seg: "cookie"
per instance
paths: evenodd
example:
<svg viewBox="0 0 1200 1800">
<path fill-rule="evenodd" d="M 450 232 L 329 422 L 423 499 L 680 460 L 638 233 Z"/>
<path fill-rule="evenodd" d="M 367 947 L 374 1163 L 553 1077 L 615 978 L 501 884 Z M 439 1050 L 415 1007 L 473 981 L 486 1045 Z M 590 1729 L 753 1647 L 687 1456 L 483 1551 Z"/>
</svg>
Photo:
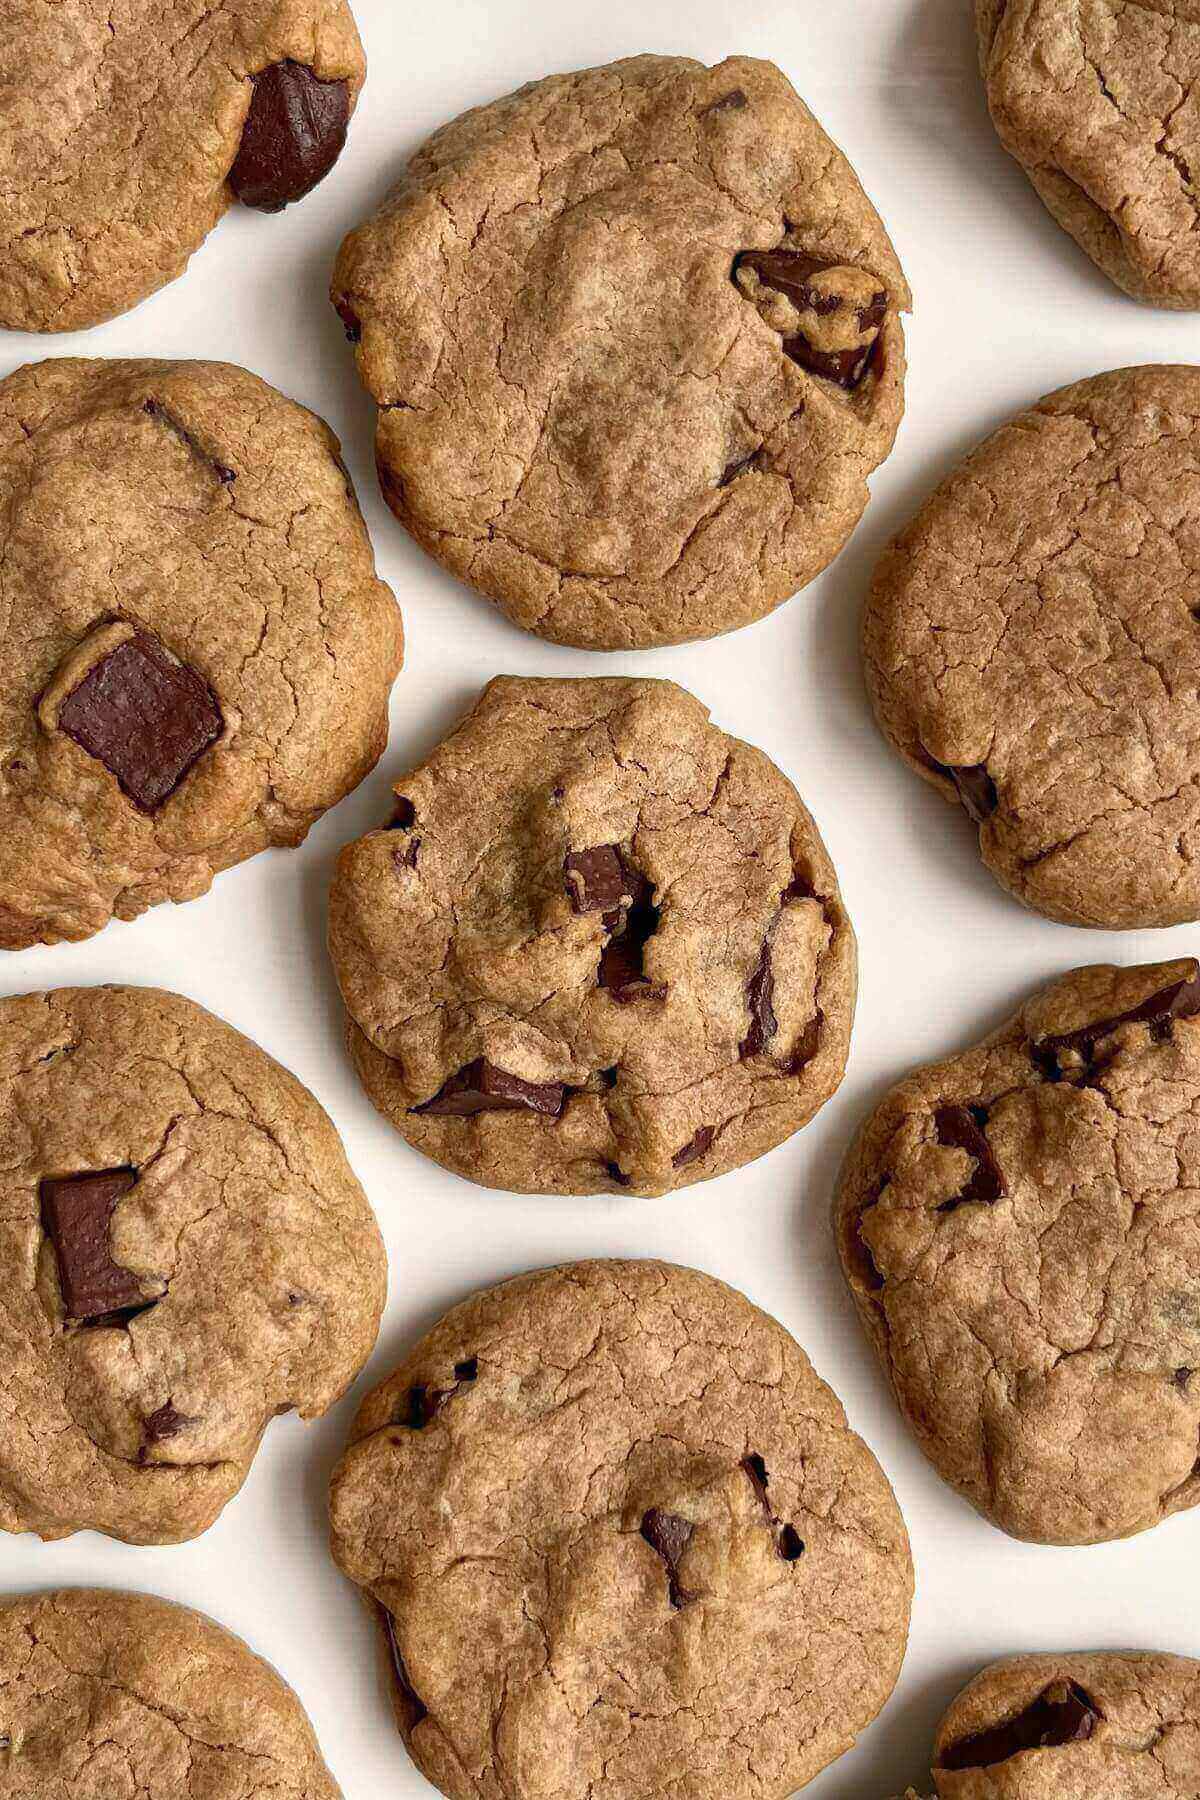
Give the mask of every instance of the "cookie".
<svg viewBox="0 0 1200 1800">
<path fill-rule="evenodd" d="M 315 1418 L 338 1400 L 372 1351 L 385 1295 L 386 1263 L 378 1228 L 332 1124 L 308 1090 L 249 1040 L 185 998 L 151 989 L 101 986 L 0 999 L 0 1118 L 5 1382 L 0 1393 L 0 1529 L 53 1539 L 88 1527 L 132 1543 L 176 1543 L 204 1532 L 241 1487 L 270 1418 L 291 1409 Z"/>
<path fill-rule="evenodd" d="M 1195 719 L 1200 680 L 1200 489 L 1193 467 L 1200 450 L 1200 368 L 1157 365 L 1102 374 L 1050 395 L 1000 429 L 942 484 L 885 553 L 875 578 L 864 623 L 867 678 L 882 730 L 904 759 L 978 824 L 980 855 L 1000 883 L 1031 909 L 1063 922 L 1112 929 L 1170 925 L 1200 917 L 1200 740 Z"/>
<path fill-rule="evenodd" d="M 378 413 L 377 455 L 385 498 L 418 543 L 523 627 L 555 642 L 600 650 L 703 639 L 757 620 L 815 578 L 840 550 L 868 502 L 867 478 L 890 451 L 903 412 L 905 280 L 886 232 L 848 163 L 774 65 L 736 56 L 710 69 L 687 58 L 642 56 L 601 68 L 547 78 L 445 125 L 416 153 L 386 205 L 344 242 L 331 289 Z"/>
<path fill-rule="evenodd" d="M 772 1149 L 807 1122 L 838 1087 L 846 1064 L 856 989 L 856 946 L 826 849 L 793 787 L 764 754 L 721 733 L 698 700 L 670 682 L 633 679 L 534 680 L 494 679 L 466 719 L 421 766 L 398 781 L 392 823 L 344 849 L 331 887 L 330 944 L 347 1011 L 350 1052 L 371 1099 L 416 1149 L 482 1185 L 529 1192 L 658 1194 L 729 1171 Z"/>
<path fill-rule="evenodd" d="M 1023 168 L 1052 215 L 1101 269 L 1126 293 L 1158 307 L 1200 309 L 1200 249 L 1196 237 L 1197 201 L 1192 177 L 1200 152 L 1193 88 L 1200 77 L 1200 18 L 1190 0 L 1153 0 L 1152 4 L 1111 4 L 1103 0 L 975 0 L 981 61 L 990 110 L 1002 143 Z"/>
<path fill-rule="evenodd" d="M 178 1800 L 184 1795 L 222 1800 L 341 1800 L 341 1792 L 324 1763 L 310 1722 L 292 1689 L 242 1641 L 199 1612 L 140 1594 L 69 1588 L 0 1602 L 1 1785 L 7 1800 Z"/>
<path fill-rule="evenodd" d="M 376 578 L 370 544 L 333 436 L 323 422 L 242 369 L 208 362 L 59 360 L 24 367 L 0 383 L 0 509 L 5 517 L 5 664 L 0 686 L 0 949 L 86 938 L 114 917 L 130 919 L 157 902 L 204 894 L 216 872 L 272 846 L 299 844 L 317 818 L 355 786 L 377 761 L 387 739 L 389 689 L 401 661 L 402 631 L 392 593 Z"/>
<path fill-rule="evenodd" d="M 1200 1662 L 1165 1654 L 1107 1652 L 1094 1654 L 1029 1655 L 996 1664 L 982 1673 L 952 1704 L 937 1733 L 933 1770 L 939 1800 L 1130 1800 L 1192 1800 L 1200 1790 Z"/>
<path fill-rule="evenodd" d="M 678 1800 L 782 1800 L 850 1747 L 891 1693 L 905 1648 L 912 1578 L 905 1528 L 885 1477 L 792 1337 L 741 1295 L 708 1276 L 658 1262 L 584 1262 L 522 1276 L 457 1305 L 363 1404 L 331 1487 L 333 1554 L 379 1618 L 391 1668 L 397 1724 L 418 1767 L 451 1800 L 502 1792 L 516 1800 L 627 1800 L 660 1792 Z"/>
<path fill-rule="evenodd" d="M 330 171 L 345 142 L 348 122 L 366 73 L 361 44 L 346 0 L 105 0 L 8 0 L 0 14 L 0 327 L 35 331 L 75 331 L 120 314 L 175 278 L 234 200 L 271 213 L 301 198 Z"/>
<path fill-rule="evenodd" d="M 834 1212 L 843 1264 L 865 1325 L 921 1446 L 940 1474 L 1004 1531 L 1039 1543 L 1080 1544 L 1131 1536 L 1200 1501 L 1200 1229 L 1193 1191 L 1200 1186 L 1200 963 L 1184 959 L 1152 966 L 1080 968 L 1036 993 L 1007 1024 L 972 1049 L 917 1071 L 895 1087 L 867 1122 L 843 1168 Z"/>
</svg>

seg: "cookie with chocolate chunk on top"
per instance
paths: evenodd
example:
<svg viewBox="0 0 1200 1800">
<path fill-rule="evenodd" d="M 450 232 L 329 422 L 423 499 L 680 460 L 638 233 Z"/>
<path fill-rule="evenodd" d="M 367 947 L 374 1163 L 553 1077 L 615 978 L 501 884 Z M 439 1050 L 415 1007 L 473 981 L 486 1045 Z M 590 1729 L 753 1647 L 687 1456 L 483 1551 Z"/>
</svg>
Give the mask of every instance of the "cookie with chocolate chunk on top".
<svg viewBox="0 0 1200 1800">
<path fill-rule="evenodd" d="M 535 680 L 506 677 L 492 681 L 471 713 L 422 765 L 398 781 L 392 822 L 343 850 L 330 894 L 330 947 L 347 1011 L 350 1053 L 372 1100 L 414 1147 L 484 1186 L 539 1192 L 660 1194 L 731 1170 L 772 1149 L 807 1122 L 839 1086 L 846 1063 L 856 988 L 856 948 L 829 856 L 795 789 L 764 754 L 721 733 L 698 700 L 670 682 L 632 679 Z"/>
</svg>

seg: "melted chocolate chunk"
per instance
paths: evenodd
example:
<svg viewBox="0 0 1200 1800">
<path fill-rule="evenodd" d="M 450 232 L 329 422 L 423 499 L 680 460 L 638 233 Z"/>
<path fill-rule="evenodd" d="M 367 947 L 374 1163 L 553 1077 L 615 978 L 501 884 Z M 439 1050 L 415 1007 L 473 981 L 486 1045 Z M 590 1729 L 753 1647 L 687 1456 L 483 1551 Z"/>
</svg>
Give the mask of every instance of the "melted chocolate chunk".
<svg viewBox="0 0 1200 1800">
<path fill-rule="evenodd" d="M 1180 1392 L 1188 1390 L 1194 1371 L 1191 1367 L 1182 1366 L 1175 1369 L 1171 1377 L 1173 1384 Z"/>
<path fill-rule="evenodd" d="M 568 1091 L 565 1083 L 530 1083 L 495 1066 L 481 1057 L 452 1076 L 434 1097 L 411 1110 L 420 1115 L 466 1117 L 483 1112 L 527 1110 L 547 1117 L 559 1118 L 564 1108 Z"/>
<path fill-rule="evenodd" d="M 981 825 L 996 811 L 998 804 L 998 792 L 986 765 L 952 766 L 943 764 L 929 758 L 930 766 L 956 787 L 963 807 L 974 822 Z"/>
<path fill-rule="evenodd" d="M 352 343 L 359 343 L 362 338 L 362 326 L 360 318 L 344 297 L 339 297 L 334 302 L 335 309 L 342 322 L 347 340 Z"/>
<path fill-rule="evenodd" d="M 818 1009 L 814 1017 L 804 1028 L 796 1042 L 791 1054 L 781 1066 L 783 1073 L 790 1076 L 798 1076 L 815 1057 L 820 1046 L 820 1035 L 824 1020 L 824 1014 Z"/>
<path fill-rule="evenodd" d="M 190 1425 L 197 1422 L 195 1418 L 182 1414 L 174 1406 L 169 1398 L 163 1405 L 147 1416 L 143 1422 L 143 1440 L 138 1456 L 139 1462 L 145 1462 L 150 1451 L 156 1444 L 173 1439 Z"/>
<path fill-rule="evenodd" d="M 789 1562 L 796 1561 L 804 1553 L 805 1545 L 793 1526 L 789 1523 L 783 1526 L 779 1534 L 778 1543 L 778 1552 L 782 1560 Z"/>
<path fill-rule="evenodd" d="M 320 81 L 308 66 L 286 59 L 253 76 L 253 94 L 239 149 L 227 179 L 242 204 L 273 213 L 302 198 L 330 172 L 345 143 L 350 111 L 348 86 L 344 80 Z"/>
<path fill-rule="evenodd" d="M 950 1212 L 967 1203 L 993 1203 L 1008 1194 L 1004 1179 L 985 1134 L 988 1112 L 985 1106 L 946 1105 L 936 1111 L 934 1119 L 938 1140 L 943 1146 L 963 1150 L 975 1160 L 975 1169 L 958 1195 L 942 1203 L 938 1208 L 938 1212 Z"/>
<path fill-rule="evenodd" d="M 759 1453 L 750 1453 L 742 1461 L 740 1466 L 749 1479 L 760 1502 L 769 1510 L 767 1494 L 769 1477 L 765 1461 Z"/>
<path fill-rule="evenodd" d="M 196 458 L 207 465 L 223 485 L 228 485 L 236 480 L 236 471 L 211 457 L 187 428 L 171 411 L 155 399 L 149 398 L 143 404 L 143 412 L 162 424 L 181 441 Z"/>
<path fill-rule="evenodd" d="M 454 1370 L 456 1382 L 460 1384 L 475 1382 L 478 1375 L 478 1358 L 473 1357 L 456 1363 Z"/>
<path fill-rule="evenodd" d="M 617 1163 L 610 1161 L 604 1163 L 605 1175 L 618 1186 L 622 1188 L 628 1188 L 632 1183 L 632 1177 L 626 1174 Z"/>
<path fill-rule="evenodd" d="M 701 108 L 698 116 L 705 117 L 719 112 L 744 110 L 749 104 L 747 94 L 738 87 Z"/>
<path fill-rule="evenodd" d="M 703 1157 L 711 1146 L 715 1133 L 715 1127 L 703 1126 L 696 1133 L 693 1138 L 672 1157 L 672 1166 L 677 1169 L 687 1166 Z"/>
<path fill-rule="evenodd" d="M 657 930 L 660 920 L 659 910 L 653 905 L 653 887 L 641 873 L 625 862 L 624 875 L 627 902 L 604 914 L 603 923 L 610 936 L 601 953 L 597 982 L 621 1005 L 644 998 L 663 999 L 667 990 L 660 984 L 652 984 L 644 974 L 644 949 Z"/>
<path fill-rule="evenodd" d="M 1025 1711 L 1006 1722 L 948 1746 L 937 1765 L 943 1770 L 956 1771 L 994 1766 L 1026 1751 L 1060 1747 L 1089 1739 L 1102 1715 L 1088 1694 L 1074 1682 L 1060 1681 L 1052 1683 Z"/>
<path fill-rule="evenodd" d="M 732 461 L 726 465 L 721 476 L 716 485 L 722 489 L 727 487 L 742 474 L 754 468 L 759 454 L 759 448 L 746 455 Z"/>
<path fill-rule="evenodd" d="M 668 1573 L 669 1600 L 672 1607 L 679 1610 L 692 1596 L 680 1587 L 677 1580 L 677 1567 L 694 1532 L 695 1526 L 687 1520 L 658 1508 L 651 1508 L 643 1516 L 641 1534 L 663 1561 Z"/>
<path fill-rule="evenodd" d="M 573 911 L 578 915 L 599 911 L 608 914 L 633 900 L 633 880 L 627 872 L 625 860 L 617 846 L 601 846 L 568 854 L 564 861 L 564 876 Z"/>
<path fill-rule="evenodd" d="M 783 339 L 782 349 L 795 363 L 851 392 L 860 385 L 877 355 L 879 331 L 887 315 L 888 296 L 886 290 L 876 290 L 868 303 L 856 308 L 855 328 L 867 341 L 845 348 L 830 350 L 818 348 L 802 330 Z M 762 284 L 786 296 L 800 314 L 809 313 L 820 319 L 842 311 L 847 301 L 839 294 L 824 292 L 813 284 L 813 278 L 839 265 L 823 262 L 797 250 L 781 249 L 774 251 L 746 251 L 734 263 L 734 276 L 741 267 L 752 269 Z"/>
<path fill-rule="evenodd" d="M 123 1324 L 155 1302 L 144 1293 L 139 1277 L 113 1260 L 109 1246 L 110 1219 L 120 1199 L 136 1185 L 137 1172 L 129 1167 L 109 1171 L 43 1180 L 40 1187 L 42 1225 L 55 1250 L 65 1314 L 68 1320 L 94 1326 Z"/>
<path fill-rule="evenodd" d="M 1181 979 L 1152 995 L 1138 1006 L 1123 1013 L 1088 1024 L 1071 1032 L 1039 1039 L 1031 1047 L 1032 1058 L 1045 1078 L 1054 1081 L 1076 1078 L 1086 1080 L 1098 1067 L 1096 1056 L 1099 1045 L 1123 1025 L 1146 1023 L 1156 1041 L 1162 1041 L 1169 1035 L 1171 1021 L 1200 1015 L 1200 971 L 1194 977 Z M 1082 1068 L 1074 1070 L 1070 1064 L 1070 1058 L 1077 1058 Z"/>
<path fill-rule="evenodd" d="M 773 1008 L 774 980 L 772 965 L 771 934 L 768 933 L 763 943 L 758 962 L 747 985 L 746 996 L 750 1017 L 749 1029 L 739 1048 L 739 1059 L 746 1060 L 761 1055 L 778 1032 L 778 1022 Z"/>
<path fill-rule="evenodd" d="M 147 814 L 155 812 L 175 791 L 198 759 L 222 733 L 222 716 L 210 689 L 195 671 L 173 659 L 156 639 L 141 631 L 95 663 L 59 708 L 58 728 L 107 768 L 136 807 Z"/>
<path fill-rule="evenodd" d="M 775 1538 L 777 1553 L 783 1561 L 794 1561 L 803 1553 L 805 1545 L 791 1524 L 780 1525 L 771 1507 L 768 1494 L 769 1476 L 764 1458 L 757 1453 L 750 1453 L 742 1461 L 740 1466 L 749 1479 L 757 1497 L 769 1522 Z"/>
<path fill-rule="evenodd" d="M 416 823 L 416 810 L 413 801 L 406 796 L 396 796 L 393 815 L 385 829 L 407 831 Z"/>
<path fill-rule="evenodd" d="M 453 1399 L 461 1387 L 473 1384 L 478 1377 L 478 1358 L 470 1358 L 455 1365 L 453 1382 L 448 1388 L 437 1388 L 427 1384 L 416 1384 L 408 1390 L 402 1410 L 395 1415 L 393 1422 L 413 1431 L 423 1431 L 448 1402 Z"/>
<path fill-rule="evenodd" d="M 385 1607 L 379 1604 L 378 1608 L 387 1643 L 393 1676 L 397 1692 L 398 1708 L 403 1718 L 403 1729 L 410 1733 L 428 1714 L 428 1710 L 414 1690 L 398 1645 L 393 1618 Z"/>
</svg>

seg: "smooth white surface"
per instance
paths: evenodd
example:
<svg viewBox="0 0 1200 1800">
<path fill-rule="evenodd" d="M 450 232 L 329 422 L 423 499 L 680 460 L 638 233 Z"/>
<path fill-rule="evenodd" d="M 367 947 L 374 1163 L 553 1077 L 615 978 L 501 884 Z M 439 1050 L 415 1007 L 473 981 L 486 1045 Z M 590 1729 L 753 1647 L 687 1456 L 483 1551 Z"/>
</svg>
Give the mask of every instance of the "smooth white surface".
<svg viewBox="0 0 1200 1800">
<path fill-rule="evenodd" d="M 0 334 L 0 374 L 41 355 L 176 355 L 239 361 L 326 416 L 342 438 L 384 574 L 402 603 L 410 649 L 392 701 L 392 742 L 378 771 L 294 852 L 275 852 L 220 877 L 207 898 L 112 927 L 90 943 L 5 956 L 0 991 L 115 981 L 174 987 L 225 1016 L 295 1071 L 329 1108 L 381 1221 L 391 1260 L 391 1297 L 377 1353 L 351 1397 L 319 1424 L 274 1423 L 241 1495 L 204 1539 L 175 1549 L 132 1549 L 89 1534 L 46 1547 L 30 1536 L 0 1540 L 0 1591 L 85 1582 L 150 1590 L 209 1611 L 273 1661 L 302 1694 L 347 1800 L 430 1795 L 393 1732 L 371 1623 L 325 1551 L 325 1485 L 358 1399 L 450 1302 L 513 1271 L 588 1255 L 655 1256 L 697 1265 L 742 1288 L 793 1330 L 890 1473 L 911 1530 L 919 1579 L 909 1655 L 895 1699 L 857 1748 L 806 1790 L 816 1800 L 878 1800 L 926 1779 L 933 1723 L 963 1681 L 993 1657 L 1029 1649 L 1128 1646 L 1200 1653 L 1193 1578 L 1200 1520 L 1187 1515 L 1127 1544 L 1073 1551 L 1020 1546 L 984 1523 L 943 1486 L 913 1446 L 873 1362 L 839 1275 L 827 1220 L 831 1184 L 849 1135 L 889 1083 L 917 1062 L 975 1040 L 1036 983 L 1084 961 L 1155 959 L 1197 951 L 1200 929 L 1114 936 L 1056 926 L 1026 914 L 981 869 L 968 826 L 885 749 L 864 698 L 856 638 L 865 589 L 879 548 L 963 452 L 1013 410 L 1061 384 L 1118 364 L 1198 358 L 1197 319 L 1143 310 L 1114 291 L 1055 226 L 994 137 L 982 97 L 966 0 L 469 0 L 414 6 L 356 0 L 371 71 L 343 162 L 309 200 L 276 219 L 234 209 L 176 283 L 110 326 L 68 338 Z M 849 155 L 888 225 L 915 292 L 907 421 L 858 535 L 826 576 L 759 626 L 709 643 L 633 656 L 592 656 L 539 643 L 445 575 L 410 543 L 377 496 L 371 413 L 325 289 L 341 234 L 378 203 L 415 145 L 442 120 L 541 75 L 645 50 L 691 54 L 710 62 L 737 51 L 775 59 Z M 808 1130 L 751 1168 L 659 1201 L 510 1197 L 476 1189 L 419 1158 L 371 1110 L 343 1054 L 339 1002 L 324 946 L 324 896 L 337 848 L 386 816 L 391 778 L 423 755 L 495 673 L 668 675 L 700 695 L 723 727 L 763 747 L 797 783 L 827 838 L 861 942 L 861 1001 L 847 1083 Z"/>
</svg>

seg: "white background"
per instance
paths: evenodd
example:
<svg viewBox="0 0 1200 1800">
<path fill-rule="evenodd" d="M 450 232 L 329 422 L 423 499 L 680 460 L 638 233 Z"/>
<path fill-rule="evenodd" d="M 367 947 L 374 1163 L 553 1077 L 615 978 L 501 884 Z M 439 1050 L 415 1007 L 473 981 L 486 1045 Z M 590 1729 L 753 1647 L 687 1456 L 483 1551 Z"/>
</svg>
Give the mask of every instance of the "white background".
<svg viewBox="0 0 1200 1800">
<path fill-rule="evenodd" d="M 342 162 L 311 198 L 277 218 L 234 208 L 176 283 L 123 318 L 90 333 L 51 339 L 0 333 L 0 374 L 43 354 L 192 356 L 239 361 L 324 415 L 342 438 L 385 576 L 403 607 L 410 648 L 392 700 L 392 742 L 378 770 L 294 852 L 274 852 L 221 876 L 208 898 L 111 927 L 89 943 L 5 956 L 0 991 L 117 981 L 172 987 L 213 1008 L 295 1071 L 330 1110 L 378 1214 L 391 1258 L 391 1297 L 376 1355 L 351 1397 L 320 1423 L 275 1422 L 242 1493 L 205 1538 L 180 1548 L 132 1549 L 86 1533 L 48 1547 L 29 1537 L 0 1540 L 0 1591 L 85 1582 L 149 1590 L 207 1610 L 274 1662 L 301 1693 L 347 1800 L 429 1795 L 392 1729 L 372 1625 L 325 1551 L 325 1487 L 358 1397 L 443 1310 L 473 1288 L 530 1267 L 590 1255 L 654 1256 L 694 1264 L 742 1288 L 797 1335 L 892 1478 L 912 1534 L 918 1584 L 909 1654 L 895 1699 L 858 1747 L 809 1788 L 814 1800 L 879 1800 L 926 1778 L 933 1723 L 965 1679 L 995 1656 L 1038 1648 L 1141 1647 L 1200 1653 L 1193 1570 L 1200 1523 L 1186 1515 L 1126 1544 L 1069 1551 L 1011 1543 L 940 1484 L 904 1430 L 844 1292 L 827 1223 L 831 1186 L 849 1135 L 891 1082 L 916 1063 L 975 1040 L 1036 983 L 1086 960 L 1155 960 L 1200 949 L 1200 929 L 1110 935 L 1057 926 L 1025 914 L 980 867 L 968 825 L 885 749 L 863 693 L 856 637 L 866 586 L 880 546 L 967 449 L 1012 411 L 1061 384 L 1115 365 L 1197 357 L 1196 319 L 1144 310 L 1112 290 L 1053 223 L 994 137 L 982 96 L 967 0 L 438 0 L 427 6 L 356 0 L 370 74 Z M 646 49 L 714 60 L 737 51 L 775 59 L 848 154 L 887 223 L 915 293 L 907 419 L 858 535 L 824 577 L 762 624 L 714 642 L 629 656 L 589 656 L 527 637 L 420 554 L 382 504 L 374 481 L 371 410 L 325 290 L 340 236 L 380 201 L 413 148 L 442 120 L 545 73 L 596 64 Z M 750 1168 L 658 1201 L 511 1197 L 471 1187 L 419 1157 L 371 1110 L 343 1054 L 339 1000 L 324 946 L 325 893 L 337 847 L 385 818 L 391 780 L 430 749 L 494 673 L 666 675 L 695 691 L 724 728 L 763 747 L 795 781 L 822 828 L 860 937 L 863 990 L 844 1089 L 803 1134 Z"/>
</svg>

